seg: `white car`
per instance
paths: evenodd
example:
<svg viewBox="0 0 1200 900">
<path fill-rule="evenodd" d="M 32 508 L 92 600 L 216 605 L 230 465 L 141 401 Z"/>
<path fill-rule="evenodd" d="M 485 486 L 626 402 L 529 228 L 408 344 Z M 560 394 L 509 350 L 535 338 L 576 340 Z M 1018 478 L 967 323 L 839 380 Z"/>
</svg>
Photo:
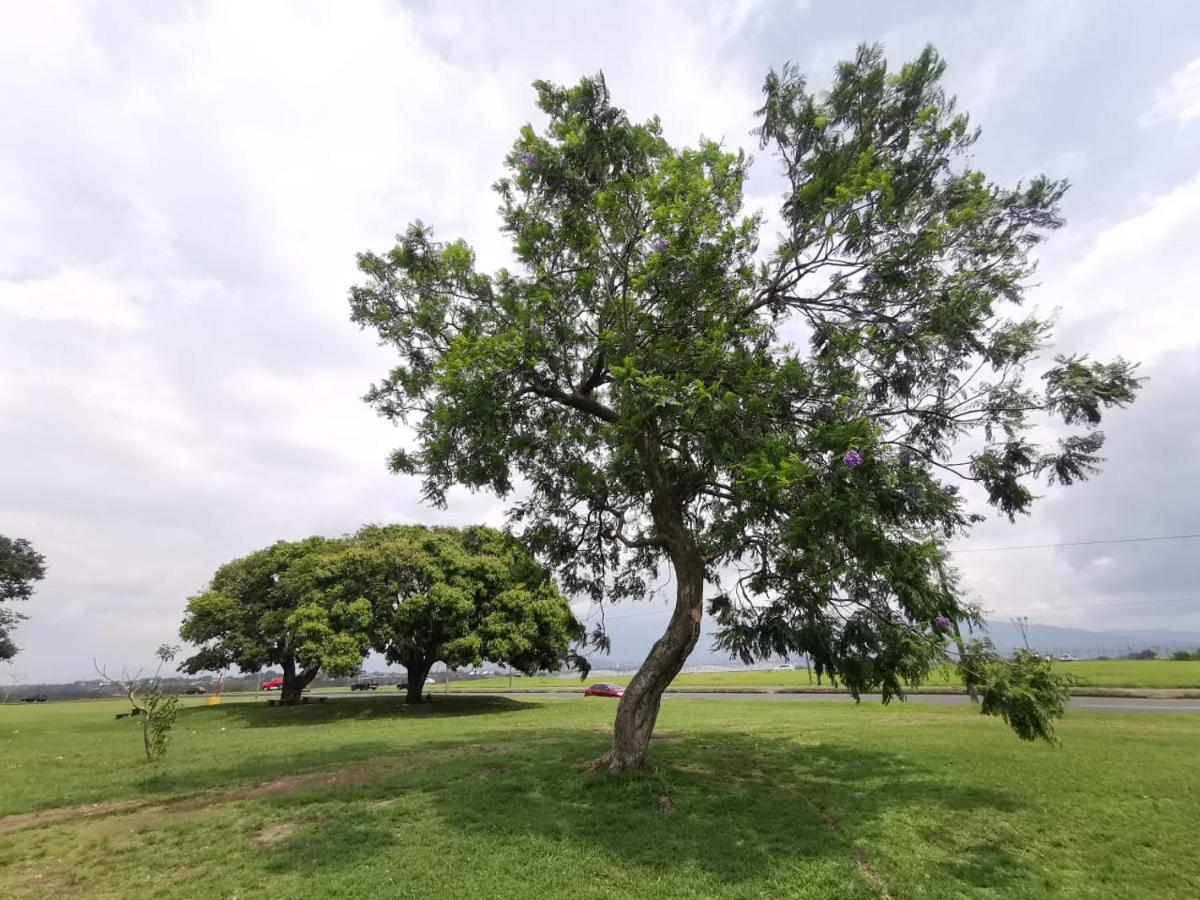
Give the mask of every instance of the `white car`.
<svg viewBox="0 0 1200 900">
<path fill-rule="evenodd" d="M 1061 654 L 1056 657 L 1056 661 L 1065 662 L 1078 661 L 1077 658 L 1070 654 Z"/>
<path fill-rule="evenodd" d="M 789 663 L 777 667 L 777 671 L 795 671 L 795 666 Z"/>
</svg>

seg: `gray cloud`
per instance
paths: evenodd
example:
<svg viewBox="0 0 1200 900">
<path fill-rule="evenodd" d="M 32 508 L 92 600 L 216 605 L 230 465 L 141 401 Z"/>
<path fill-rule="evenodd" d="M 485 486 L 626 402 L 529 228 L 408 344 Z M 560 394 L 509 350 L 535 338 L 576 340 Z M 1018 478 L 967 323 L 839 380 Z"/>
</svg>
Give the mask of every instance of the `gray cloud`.
<svg viewBox="0 0 1200 900">
<path fill-rule="evenodd" d="M 92 655 L 135 664 L 176 632 L 183 604 L 221 562 L 282 537 L 342 533 L 366 521 L 501 522 L 502 501 L 458 491 L 445 512 L 421 505 L 418 484 L 386 473 L 384 456 L 403 436 L 358 400 L 390 359 L 346 320 L 355 251 L 384 245 L 414 217 L 433 222 L 444 237 L 466 236 L 489 268 L 509 260 L 489 189 L 519 124 L 537 118 L 528 84 L 537 77 L 568 80 L 603 68 L 616 97 L 637 118 L 660 113 L 669 138 L 683 142 L 704 134 L 753 150 L 753 114 L 765 68 L 789 58 L 811 65 L 814 84 L 866 33 L 848 33 L 845 17 L 803 4 L 747 1 L 690 5 L 633 3 L 573 8 L 544 4 L 319 5 L 203 3 L 187 6 L 42 3 L 10 7 L 0 23 L 0 111 L 11 139 L 0 150 L 0 423 L 0 532 L 30 537 L 48 557 L 50 572 L 19 631 L 17 668 L 37 678 L 86 676 Z M 1088 191 L 1075 229 L 1051 248 L 1036 301 L 1063 308 L 1063 333 L 1073 346 L 1124 349 L 1151 362 L 1175 348 L 1139 409 L 1113 420 L 1106 476 L 1074 493 L 1051 493 L 1042 512 L 1015 528 L 990 522 L 974 541 L 1004 543 L 1184 527 L 1194 512 L 1195 480 L 1184 464 L 1200 430 L 1185 385 L 1198 381 L 1185 356 L 1196 347 L 1191 301 L 1200 271 L 1186 244 L 1200 215 L 1190 137 L 1165 128 L 1151 147 L 1117 134 L 1087 165 L 1097 187 L 1119 177 L 1131 189 L 1103 205 Z M 1039 3 L 1005 9 L 1013 24 L 997 31 L 995 11 L 982 4 L 957 15 L 917 18 L 891 3 L 863 11 L 902 56 L 931 40 L 951 59 L 951 84 L 992 129 L 979 154 L 983 168 L 1025 174 L 1049 159 L 1079 159 L 1079 130 L 1062 126 L 1080 90 L 1120 95 L 1131 122 L 1169 72 L 1141 73 L 1134 59 L 1101 76 L 1071 24 L 1077 14 L 1091 35 L 1119 36 L 1128 24 L 1085 7 L 1056 7 L 1052 29 L 1036 27 Z M 1116 555 L 1105 574 L 1092 554 L 978 558 L 963 564 L 972 590 L 994 605 L 1041 604 L 1049 621 L 1078 622 L 1055 607 L 1174 591 L 1196 572 L 1173 548 L 1137 557 Z M 753 199 L 771 214 L 781 188 L 767 159 L 754 166 Z M 1179 22 L 1162 20 L 1158 44 L 1186 62 Z M 1033 84 L 1039 99 L 1036 142 L 1025 119 Z M 1179 449 L 1152 463 L 1152 448 L 1163 441 Z"/>
<path fill-rule="evenodd" d="M 1067 491 L 1047 514 L 1065 531 L 1086 540 L 1089 533 L 1102 537 L 1132 537 L 1200 533 L 1200 471 L 1192 463 L 1200 454 L 1200 357 L 1192 350 L 1165 355 L 1145 370 L 1149 380 L 1138 403 L 1118 417 L 1118 424 L 1105 448 L 1106 462 L 1102 490 Z M 1061 556 L 1088 590 L 1108 595 L 1171 593 L 1179 597 L 1193 597 L 1200 608 L 1200 541 L 1169 542 L 1065 548 Z"/>
</svg>

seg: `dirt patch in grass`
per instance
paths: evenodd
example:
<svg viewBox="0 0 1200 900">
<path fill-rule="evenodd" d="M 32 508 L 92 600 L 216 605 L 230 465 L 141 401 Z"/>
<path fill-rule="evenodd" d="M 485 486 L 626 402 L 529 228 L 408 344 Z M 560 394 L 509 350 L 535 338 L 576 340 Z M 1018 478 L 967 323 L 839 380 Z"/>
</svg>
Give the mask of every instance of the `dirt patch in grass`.
<svg viewBox="0 0 1200 900">
<path fill-rule="evenodd" d="M 905 726 L 915 726 L 944 721 L 944 716 L 936 714 L 916 714 L 905 711 L 905 715 L 901 716 L 887 715 L 871 715 L 871 722 L 878 724 L 887 724 Z"/>
<path fill-rule="evenodd" d="M 880 900 L 895 900 L 894 896 L 888 892 L 885 884 L 878 874 L 872 869 L 866 860 L 862 850 L 853 844 L 851 850 L 857 866 L 864 878 L 879 892 Z"/>
<path fill-rule="evenodd" d="M 417 759 L 429 756 L 434 751 L 420 751 L 397 756 L 382 757 L 364 760 L 352 766 L 331 770 L 322 770 L 279 777 L 262 783 L 186 794 L 165 800 L 135 800 L 62 807 L 0 817 L 0 833 L 54 824 L 73 819 L 170 812 L 188 812 L 213 806 L 318 788 L 325 789 L 375 781 L 398 768 L 409 765 Z M 448 754 L 485 752 L 493 749 L 480 745 L 468 745 L 463 747 L 435 751 L 442 757 Z"/>
<path fill-rule="evenodd" d="M 808 806 L 813 810 L 815 815 L 837 838 L 848 846 L 858 869 L 862 876 L 878 892 L 880 900 L 897 900 L 889 891 L 882 877 L 871 867 L 862 849 L 851 841 L 834 815 L 828 810 L 810 799 L 804 798 Z"/>
<path fill-rule="evenodd" d="M 21 880 L 16 888 L 17 893 L 13 897 L 40 897 L 59 898 L 71 895 L 71 889 L 66 879 L 59 873 L 52 871 L 39 869 L 29 870 Z"/>
<path fill-rule="evenodd" d="M 137 810 L 146 806 L 146 801 L 118 801 L 63 807 L 0 817 L 0 833 L 47 824 L 52 824 L 65 819 L 78 818 L 87 818 Z"/>
<path fill-rule="evenodd" d="M 253 843 L 259 846 L 271 847 L 281 843 L 301 827 L 301 823 L 289 822 L 270 823 L 263 827 L 253 839 Z"/>
</svg>

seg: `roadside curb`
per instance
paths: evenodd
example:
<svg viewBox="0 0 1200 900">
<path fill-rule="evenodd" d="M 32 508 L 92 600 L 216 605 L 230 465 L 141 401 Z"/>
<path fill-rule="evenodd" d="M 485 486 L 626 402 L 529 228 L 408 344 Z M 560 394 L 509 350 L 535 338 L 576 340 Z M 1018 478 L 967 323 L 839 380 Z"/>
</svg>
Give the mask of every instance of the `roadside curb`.
<svg viewBox="0 0 1200 900">
<path fill-rule="evenodd" d="M 689 686 L 677 688 L 667 688 L 666 694 L 832 694 L 849 696 L 850 692 L 844 689 L 814 686 L 810 688 L 753 686 L 736 688 L 724 686 Z M 1193 689 L 1117 688 L 1096 688 L 1080 687 L 1069 690 L 1072 697 L 1122 698 L 1141 699 L 1200 699 L 1200 692 Z M 478 695 L 495 694 L 556 694 L 578 692 L 582 696 L 583 689 L 572 684 L 561 687 L 451 689 L 450 694 L 474 694 Z M 948 687 L 944 688 L 931 687 L 907 690 L 906 695 L 966 695 L 964 690 Z"/>
</svg>

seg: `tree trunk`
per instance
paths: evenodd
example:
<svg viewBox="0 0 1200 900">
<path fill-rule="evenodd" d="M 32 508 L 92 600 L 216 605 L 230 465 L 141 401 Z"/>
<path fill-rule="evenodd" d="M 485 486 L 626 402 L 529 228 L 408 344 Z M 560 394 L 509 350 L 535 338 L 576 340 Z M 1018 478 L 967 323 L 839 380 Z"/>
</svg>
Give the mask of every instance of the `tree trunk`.
<svg viewBox="0 0 1200 900">
<path fill-rule="evenodd" d="M 424 695 L 423 691 L 432 663 L 423 661 L 406 666 L 407 678 L 406 704 L 419 704 L 423 702 Z"/>
<path fill-rule="evenodd" d="M 151 734 L 151 710 L 148 708 L 142 708 L 131 695 L 131 699 L 141 711 L 143 734 L 144 750 L 147 761 L 153 762 L 154 756 Z"/>
<path fill-rule="evenodd" d="M 667 542 L 677 586 L 676 604 L 666 631 L 651 649 L 646 659 L 625 690 L 618 705 L 614 729 L 614 744 L 608 752 L 584 767 L 590 770 L 605 768 L 616 770 L 638 769 L 645 765 L 648 746 L 658 714 L 663 693 L 682 668 L 699 638 L 703 610 L 704 562 L 690 533 L 685 530 L 681 514 L 676 508 L 665 511 L 655 509 L 656 526 Z"/>
<path fill-rule="evenodd" d="M 282 663 L 284 678 L 280 691 L 280 705 L 289 705 L 299 703 L 302 697 L 303 691 L 315 677 L 319 669 L 315 667 L 298 672 L 294 657 L 286 657 Z"/>
</svg>

